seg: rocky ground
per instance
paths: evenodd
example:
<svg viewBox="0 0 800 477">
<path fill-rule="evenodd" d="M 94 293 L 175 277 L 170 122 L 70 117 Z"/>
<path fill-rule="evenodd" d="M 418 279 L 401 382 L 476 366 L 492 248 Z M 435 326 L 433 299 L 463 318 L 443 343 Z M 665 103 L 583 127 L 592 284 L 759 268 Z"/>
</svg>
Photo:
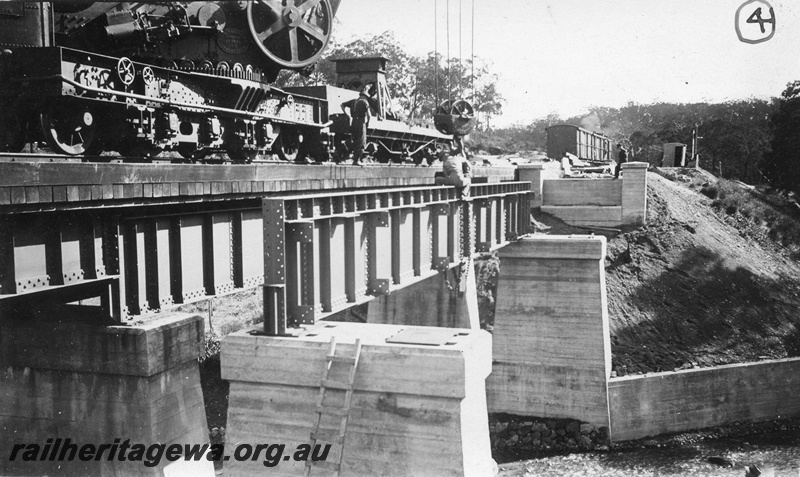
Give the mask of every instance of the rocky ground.
<svg viewBox="0 0 800 477">
<path fill-rule="evenodd" d="M 800 473 L 800 418 L 759 424 L 741 423 L 693 432 L 614 444 L 589 451 L 550 451 L 528 456 L 525 460 L 508 461 L 508 456 L 495 455 L 500 467 L 499 477 L 566 476 L 610 476 L 617 477 L 640 476 L 665 476 L 742 477 L 748 475 L 754 477 L 759 474 L 752 472 L 753 465 L 759 470 L 762 477 L 775 476 L 797 477 Z"/>
</svg>

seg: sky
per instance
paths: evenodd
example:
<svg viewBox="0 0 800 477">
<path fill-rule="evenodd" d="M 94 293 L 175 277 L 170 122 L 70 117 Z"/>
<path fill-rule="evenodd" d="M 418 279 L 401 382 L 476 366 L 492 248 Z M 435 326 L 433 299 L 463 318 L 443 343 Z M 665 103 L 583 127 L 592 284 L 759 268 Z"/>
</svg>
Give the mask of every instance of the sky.
<svg viewBox="0 0 800 477">
<path fill-rule="evenodd" d="M 741 42 L 736 32 L 736 11 L 742 6 L 740 29 L 745 38 L 763 38 L 773 30 L 768 22 L 762 35 L 757 24 L 743 21 L 761 5 L 763 19 L 771 18 L 764 0 L 478 0 L 341 0 L 333 33 L 338 43 L 374 36 L 391 29 L 404 50 L 421 57 L 436 48 L 446 56 L 448 23 L 450 32 L 450 56 L 467 59 L 473 54 L 488 63 L 499 78 L 497 87 L 506 101 L 502 116 L 493 120 L 493 126 L 526 125 L 553 112 L 565 118 L 586 113 L 589 106 L 621 107 L 630 102 L 644 104 L 656 102 L 692 103 L 778 97 L 789 82 L 800 79 L 800 2 L 796 0 L 773 0 L 766 4 L 774 8 L 774 33 L 770 39 L 756 44 Z"/>
</svg>

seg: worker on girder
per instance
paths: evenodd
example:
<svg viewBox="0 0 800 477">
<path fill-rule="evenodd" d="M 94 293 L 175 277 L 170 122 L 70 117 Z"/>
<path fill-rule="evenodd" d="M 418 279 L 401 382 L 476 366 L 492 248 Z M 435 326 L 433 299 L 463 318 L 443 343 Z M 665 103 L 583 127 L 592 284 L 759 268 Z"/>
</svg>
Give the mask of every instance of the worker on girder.
<svg viewBox="0 0 800 477">
<path fill-rule="evenodd" d="M 463 139 L 459 134 L 454 134 L 452 143 L 453 145 L 449 153 L 443 152 L 442 156 L 443 166 L 443 172 L 444 176 L 439 183 L 446 185 L 455 185 L 459 194 L 459 198 L 464 199 L 469 197 L 472 177 L 472 170 L 470 162 L 467 160 L 465 147 L 463 143 Z"/>
</svg>

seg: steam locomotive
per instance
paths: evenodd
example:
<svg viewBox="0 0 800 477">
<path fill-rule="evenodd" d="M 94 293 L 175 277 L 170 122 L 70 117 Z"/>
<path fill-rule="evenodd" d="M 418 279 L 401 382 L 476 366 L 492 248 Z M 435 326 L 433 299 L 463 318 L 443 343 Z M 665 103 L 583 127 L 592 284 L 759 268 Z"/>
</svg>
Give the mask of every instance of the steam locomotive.
<svg viewBox="0 0 800 477">
<path fill-rule="evenodd" d="M 274 154 L 286 162 L 307 157 L 320 161 L 345 158 L 350 148 L 348 121 L 339 104 L 358 95 L 355 89 L 372 82 L 378 94 L 374 101 L 377 117 L 368 130 L 369 149 L 379 161 L 433 159 L 436 151 L 456 132 L 470 129 L 470 105 L 443 104 L 435 128 L 406 124 L 393 112 L 385 77 L 385 58 L 371 58 L 337 62 L 339 86 L 280 89 L 271 85 L 283 68 L 308 73 L 322 54 L 331 36 L 332 24 L 341 0 L 263 0 L 247 1 L 129 3 L 125 2 L 0 2 L 0 151 L 17 153 L 32 141 L 44 142 L 55 152 L 71 156 L 98 157 L 102 151 L 115 151 L 124 156 L 151 158 L 164 151 L 174 151 L 191 163 L 224 153 L 232 162 L 249 162 L 262 154 Z"/>
</svg>

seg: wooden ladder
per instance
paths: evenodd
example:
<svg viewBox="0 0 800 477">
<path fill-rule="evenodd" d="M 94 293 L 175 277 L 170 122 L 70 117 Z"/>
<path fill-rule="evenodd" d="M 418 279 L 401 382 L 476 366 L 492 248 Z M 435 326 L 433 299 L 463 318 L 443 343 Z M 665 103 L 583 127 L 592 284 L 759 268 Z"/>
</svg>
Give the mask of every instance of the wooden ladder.
<svg viewBox="0 0 800 477">
<path fill-rule="evenodd" d="M 340 472 L 346 434 L 351 406 L 354 379 L 360 356 L 361 350 L 360 338 L 355 340 L 355 352 L 353 356 L 336 356 L 336 337 L 331 337 L 329 348 L 322 374 L 320 385 L 319 397 L 317 402 L 315 423 L 310 436 L 311 451 L 313 451 L 318 441 L 328 442 L 339 445 L 339 449 L 335 460 L 316 461 L 306 460 L 304 477 L 310 477 L 313 466 L 322 467 L 333 471 L 337 477 Z M 348 382 L 330 380 L 329 376 L 332 366 L 336 363 L 346 364 L 350 366 Z M 343 407 L 331 406 L 325 404 L 328 389 L 345 392 Z M 339 429 L 320 429 L 322 418 L 327 415 L 341 417 Z"/>
</svg>

